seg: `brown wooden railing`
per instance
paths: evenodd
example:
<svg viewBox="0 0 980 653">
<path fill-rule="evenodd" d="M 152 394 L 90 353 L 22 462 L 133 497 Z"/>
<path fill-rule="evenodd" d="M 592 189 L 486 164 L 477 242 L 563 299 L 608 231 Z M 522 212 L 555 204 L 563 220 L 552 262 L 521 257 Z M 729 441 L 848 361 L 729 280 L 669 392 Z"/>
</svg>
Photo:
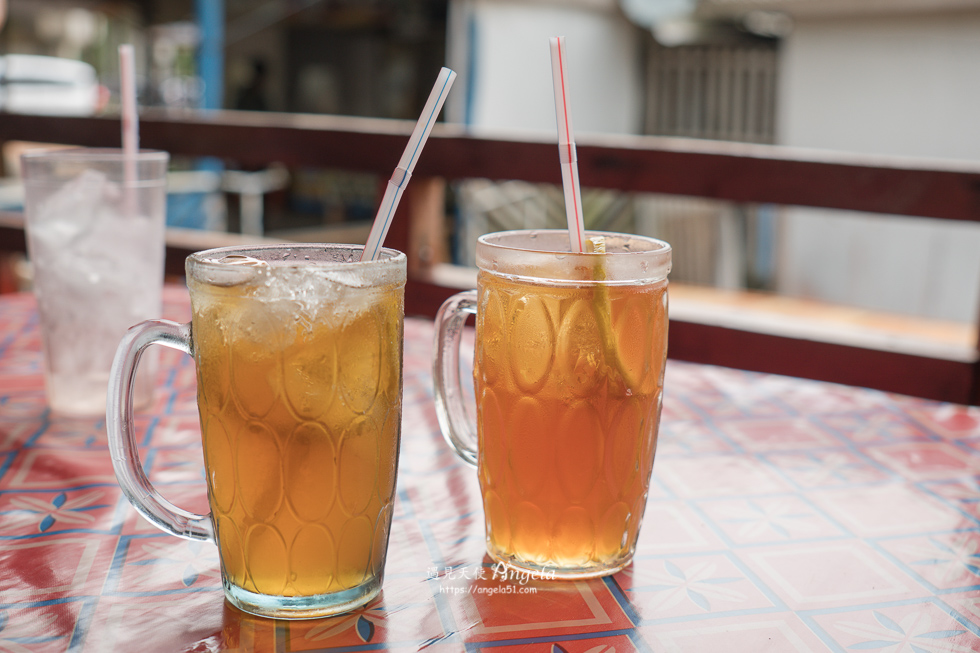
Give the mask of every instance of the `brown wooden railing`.
<svg viewBox="0 0 980 653">
<path fill-rule="evenodd" d="M 767 146 L 649 137 L 578 137 L 579 176 L 588 187 L 685 195 L 735 201 L 821 207 L 952 220 L 980 221 L 980 164 L 851 155 Z M 980 343 L 970 342 L 960 355 L 946 356 L 775 333 L 672 317 L 669 350 L 673 358 L 845 383 L 955 402 L 980 404 Z M 393 169 L 413 125 L 408 122 L 324 116 L 223 112 L 182 114 L 147 112 L 141 115 L 141 146 L 189 156 L 216 156 L 244 166 L 263 166 L 273 162 L 370 172 L 387 177 Z M 425 221 L 413 213 L 412 193 L 427 188 L 423 178 L 517 180 L 561 184 L 554 143 L 550 139 L 513 135 L 469 133 L 458 127 L 440 124 L 435 127 L 400 211 L 386 243 L 410 253 L 410 282 L 406 294 L 407 312 L 431 315 L 444 298 L 456 290 L 432 275 L 424 262 L 412 256 L 412 243 L 424 237 Z M 119 146 L 119 120 L 111 117 L 61 118 L 0 114 L 0 141 L 20 140 L 93 146 Z M 0 226 L 0 249 L 23 249 L 23 236 L 14 228 Z M 170 249 L 173 258 L 195 247 L 192 243 Z"/>
</svg>

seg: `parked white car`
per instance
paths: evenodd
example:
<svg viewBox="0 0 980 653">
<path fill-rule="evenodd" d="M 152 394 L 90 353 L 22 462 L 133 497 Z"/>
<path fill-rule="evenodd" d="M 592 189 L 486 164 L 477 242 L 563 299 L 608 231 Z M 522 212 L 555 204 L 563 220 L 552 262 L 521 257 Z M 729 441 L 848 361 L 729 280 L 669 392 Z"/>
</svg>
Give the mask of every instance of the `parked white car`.
<svg viewBox="0 0 980 653">
<path fill-rule="evenodd" d="M 75 60 L 34 55 L 11 54 L 0 57 L 0 110 L 13 113 L 26 113 L 52 115 L 89 115 L 95 112 L 99 100 L 99 85 L 95 70 L 90 64 Z"/>
</svg>

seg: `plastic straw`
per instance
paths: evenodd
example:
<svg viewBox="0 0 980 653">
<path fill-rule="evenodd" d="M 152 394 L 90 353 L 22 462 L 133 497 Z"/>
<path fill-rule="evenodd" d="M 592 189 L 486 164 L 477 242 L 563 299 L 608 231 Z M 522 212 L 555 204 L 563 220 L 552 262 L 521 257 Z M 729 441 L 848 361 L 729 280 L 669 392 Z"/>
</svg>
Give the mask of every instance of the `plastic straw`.
<svg viewBox="0 0 980 653">
<path fill-rule="evenodd" d="M 133 194 L 137 176 L 137 156 L 139 148 L 137 103 L 136 94 L 134 52 L 132 44 L 121 44 L 119 48 L 120 83 L 122 118 L 122 141 L 124 160 L 124 179 L 126 192 L 130 197 L 126 199 L 131 213 L 135 212 L 135 198 Z"/>
<path fill-rule="evenodd" d="M 362 254 L 361 261 L 374 260 L 379 256 L 382 245 L 403 192 L 409 181 L 417 160 L 456 77 L 456 73 L 448 68 L 442 67 L 408 143 L 397 166 L 388 182 L 381 204 L 377 213 Z"/>
<path fill-rule="evenodd" d="M 555 101 L 558 130 L 558 142 L 567 220 L 569 233 L 571 251 L 580 253 L 585 251 L 584 219 L 582 213 L 581 193 L 578 173 L 576 149 L 574 140 L 571 117 L 568 104 L 568 84 L 567 67 L 565 59 L 565 36 L 550 38 L 550 43 Z"/>
</svg>

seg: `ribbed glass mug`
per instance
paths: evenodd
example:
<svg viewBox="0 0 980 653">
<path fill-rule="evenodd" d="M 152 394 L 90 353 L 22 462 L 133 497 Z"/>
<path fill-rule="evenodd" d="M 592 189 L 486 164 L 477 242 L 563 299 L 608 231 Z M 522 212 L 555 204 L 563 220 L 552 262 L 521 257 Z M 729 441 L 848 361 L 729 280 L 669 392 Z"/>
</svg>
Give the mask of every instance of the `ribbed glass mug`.
<svg viewBox="0 0 980 653">
<path fill-rule="evenodd" d="M 317 617 L 343 612 L 365 604 L 380 592 L 392 513 L 400 435 L 405 254 L 385 249 L 377 261 L 359 262 L 361 247 L 341 245 L 275 245 L 211 250 L 190 255 L 185 263 L 193 317 L 188 325 L 153 319 L 132 328 L 121 342 L 111 372 L 107 425 L 114 468 L 123 491 L 142 515 L 165 531 L 188 539 L 213 540 L 219 548 L 223 588 L 230 603 L 250 613 L 273 617 Z M 180 349 L 195 358 L 210 515 L 198 515 L 176 508 L 156 492 L 141 469 L 132 416 L 132 378 L 142 350 L 153 342 Z"/>
<path fill-rule="evenodd" d="M 437 316 L 434 372 L 437 412 L 444 436 L 463 459 L 478 468 L 486 525 L 487 550 L 493 560 L 539 578 L 584 578 L 608 575 L 621 569 L 632 560 L 646 503 L 657 441 L 667 343 L 667 276 L 672 258 L 669 244 L 651 238 L 587 231 L 587 237 L 601 237 L 606 253 L 569 253 L 568 231 L 510 231 L 481 236 L 476 249 L 478 288 L 447 299 Z M 469 313 L 476 314 L 474 375 L 477 414 L 475 432 L 465 411 L 459 373 L 460 332 Z"/>
</svg>

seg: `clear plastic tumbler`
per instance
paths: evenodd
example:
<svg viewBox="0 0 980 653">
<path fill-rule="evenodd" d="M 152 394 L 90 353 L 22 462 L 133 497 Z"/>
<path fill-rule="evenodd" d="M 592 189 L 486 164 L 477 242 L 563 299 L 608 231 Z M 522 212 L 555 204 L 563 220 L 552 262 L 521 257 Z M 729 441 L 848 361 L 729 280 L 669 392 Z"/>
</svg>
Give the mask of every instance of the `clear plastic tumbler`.
<svg viewBox="0 0 980 653">
<path fill-rule="evenodd" d="M 53 412 L 75 416 L 103 416 L 109 373 L 116 346 L 130 325 L 160 315 L 164 268 L 167 152 L 141 151 L 134 161 L 125 159 L 122 150 L 75 148 L 27 152 L 22 157 L 28 254 L 33 266 L 33 286 L 40 314 L 47 399 Z M 148 360 L 136 382 L 136 405 L 145 405 L 152 397 L 153 363 Z"/>
</svg>

